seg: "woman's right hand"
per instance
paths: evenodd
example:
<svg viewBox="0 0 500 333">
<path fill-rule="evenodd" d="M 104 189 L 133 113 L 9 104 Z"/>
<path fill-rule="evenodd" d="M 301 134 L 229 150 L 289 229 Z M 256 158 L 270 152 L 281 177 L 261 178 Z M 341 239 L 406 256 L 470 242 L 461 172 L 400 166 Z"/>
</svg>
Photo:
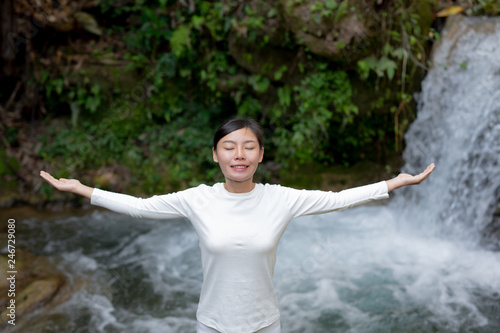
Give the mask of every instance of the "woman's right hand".
<svg viewBox="0 0 500 333">
<path fill-rule="evenodd" d="M 60 191 L 73 193 L 81 195 L 90 199 L 91 195 L 92 195 L 93 189 L 80 183 L 77 179 L 67 179 L 63 178 L 57 179 L 50 174 L 44 171 L 40 171 L 40 176 L 51 185 L 51 186 Z"/>
</svg>

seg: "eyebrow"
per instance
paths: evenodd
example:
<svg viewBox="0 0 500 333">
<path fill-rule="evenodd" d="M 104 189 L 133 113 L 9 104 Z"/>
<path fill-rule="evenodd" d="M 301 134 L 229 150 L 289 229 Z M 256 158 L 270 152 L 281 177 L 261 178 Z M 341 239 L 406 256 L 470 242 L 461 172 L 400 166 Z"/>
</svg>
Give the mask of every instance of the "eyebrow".
<svg viewBox="0 0 500 333">
<path fill-rule="evenodd" d="M 229 143 L 236 144 L 236 142 L 232 140 L 226 140 L 221 143 Z M 253 140 L 248 140 L 244 141 L 244 143 L 254 143 L 257 141 Z"/>
</svg>

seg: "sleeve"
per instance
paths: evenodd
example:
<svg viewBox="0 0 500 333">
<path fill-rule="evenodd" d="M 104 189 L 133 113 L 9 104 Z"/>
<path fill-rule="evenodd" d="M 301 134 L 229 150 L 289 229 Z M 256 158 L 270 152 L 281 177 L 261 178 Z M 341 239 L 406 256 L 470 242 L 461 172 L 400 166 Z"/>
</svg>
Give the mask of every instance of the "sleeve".
<svg viewBox="0 0 500 333">
<path fill-rule="evenodd" d="M 293 217 L 307 215 L 320 214 L 338 210 L 344 210 L 348 208 L 375 200 L 389 198 L 387 185 L 385 181 L 336 192 L 313 190 L 300 190 L 289 188 L 285 188 L 288 190 L 285 197 L 290 210 Z"/>
<path fill-rule="evenodd" d="M 187 217 L 189 213 L 189 206 L 181 192 L 174 193 L 158 196 L 154 196 L 150 198 L 146 199 L 139 198 L 128 195 L 111 192 L 98 189 L 94 189 L 91 198 L 91 204 L 109 209 L 110 210 L 135 217 L 162 219 L 169 219 L 183 217 Z"/>
</svg>

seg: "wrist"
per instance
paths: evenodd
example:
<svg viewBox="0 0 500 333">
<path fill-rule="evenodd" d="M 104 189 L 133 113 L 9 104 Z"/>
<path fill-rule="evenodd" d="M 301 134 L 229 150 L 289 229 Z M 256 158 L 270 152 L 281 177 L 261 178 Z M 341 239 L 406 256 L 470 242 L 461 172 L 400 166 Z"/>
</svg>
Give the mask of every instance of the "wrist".
<svg viewBox="0 0 500 333">
<path fill-rule="evenodd" d="M 401 180 L 397 177 L 393 178 L 389 180 L 386 180 L 387 188 L 388 188 L 388 192 L 390 192 L 400 187 L 404 186 L 404 185 Z"/>
<path fill-rule="evenodd" d="M 80 182 L 73 192 L 74 193 L 85 197 L 89 199 L 91 198 L 93 192 L 93 188 L 90 187 L 82 184 Z"/>
</svg>

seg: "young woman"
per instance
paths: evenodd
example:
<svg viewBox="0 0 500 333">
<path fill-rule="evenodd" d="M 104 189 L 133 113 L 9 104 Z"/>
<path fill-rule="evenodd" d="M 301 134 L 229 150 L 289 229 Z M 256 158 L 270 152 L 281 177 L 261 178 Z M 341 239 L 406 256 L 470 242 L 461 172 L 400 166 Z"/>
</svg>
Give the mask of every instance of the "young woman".
<svg viewBox="0 0 500 333">
<path fill-rule="evenodd" d="M 162 219 L 184 217 L 189 219 L 198 235 L 202 258 L 203 284 L 197 314 L 197 332 L 260 333 L 281 333 L 278 305 L 272 281 L 274 272 L 278 243 L 290 220 L 299 216 L 324 213 L 344 209 L 373 200 L 387 198 L 390 191 L 406 185 L 418 184 L 430 175 L 435 165 L 429 165 L 425 171 L 418 175 L 401 174 L 395 178 L 369 185 L 346 190 L 336 193 L 332 192 L 299 190 L 275 185 L 253 183 L 253 176 L 264 155 L 262 127 L 251 119 L 231 119 L 222 124 L 215 134 L 212 151 L 214 161 L 218 163 L 225 178 L 225 183 L 217 183 L 212 186 L 202 185 L 179 192 L 142 199 L 89 187 L 74 179 L 56 179 L 44 171 L 39 174 L 51 185 L 58 190 L 79 194 L 90 199 L 92 204 L 104 207 L 117 212 L 139 217 Z"/>
</svg>

